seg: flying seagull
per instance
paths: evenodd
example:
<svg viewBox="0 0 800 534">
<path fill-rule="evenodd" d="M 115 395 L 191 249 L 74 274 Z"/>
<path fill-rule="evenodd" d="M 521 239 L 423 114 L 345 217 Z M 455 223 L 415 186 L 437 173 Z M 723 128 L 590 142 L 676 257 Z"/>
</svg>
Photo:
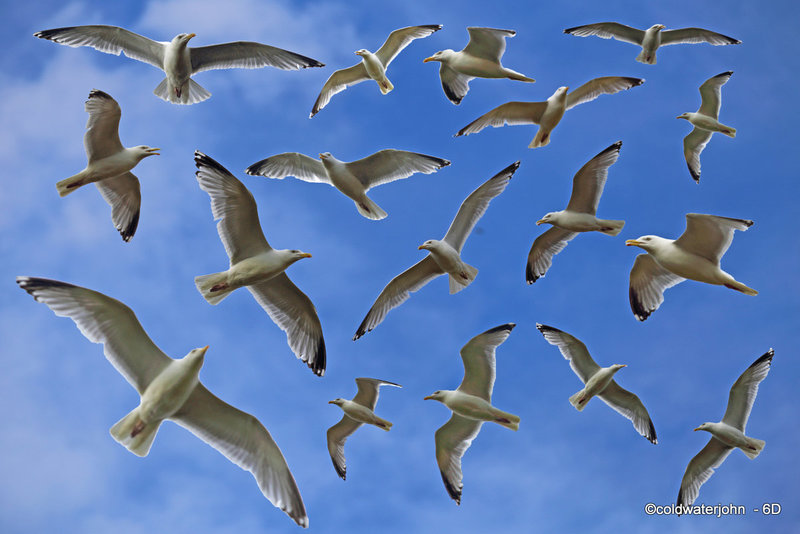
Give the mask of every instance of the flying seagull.
<svg viewBox="0 0 800 534">
<path fill-rule="evenodd" d="M 77 174 L 56 183 L 58 194 L 63 197 L 90 183 L 94 182 L 104 199 L 112 208 L 112 222 L 121 235 L 123 240 L 127 242 L 132 238 L 138 226 L 141 198 L 140 185 L 136 176 L 130 172 L 141 160 L 148 156 L 159 155 L 159 148 L 154 148 L 144 145 L 126 148 L 120 142 L 118 130 L 121 113 L 118 103 L 106 92 L 92 89 L 85 104 L 85 109 L 89 116 L 84 137 L 84 144 L 88 162 L 86 168 Z"/>
<path fill-rule="evenodd" d="M 325 183 L 331 185 L 353 200 L 359 213 L 368 219 L 381 220 L 388 214 L 366 195 L 371 188 L 386 183 L 406 178 L 418 172 L 430 174 L 450 164 L 449 160 L 417 153 L 392 149 L 385 149 L 359 160 L 348 162 L 339 161 L 328 152 L 319 154 L 319 161 L 303 154 L 294 152 L 275 155 L 255 163 L 244 170 L 247 174 L 279 179 L 292 176 L 304 181 L 314 183 Z"/>
<path fill-rule="evenodd" d="M 440 77 L 443 89 L 448 99 L 456 105 L 460 104 L 469 90 L 469 82 L 475 78 L 508 78 L 514 80 L 532 83 L 536 80 L 502 66 L 501 59 L 506 47 L 506 37 L 513 37 L 517 32 L 513 30 L 476 27 L 467 27 L 470 39 L 464 49 L 458 52 L 448 49 L 437 52 L 432 56 L 423 60 L 423 62 L 440 62 Z"/>
<path fill-rule="evenodd" d="M 340 407 L 344 412 L 342 419 L 336 424 L 329 428 L 327 432 L 327 445 L 333 464 L 338 475 L 344 480 L 346 479 L 346 466 L 344 454 L 344 445 L 348 437 L 364 424 L 370 424 L 387 431 L 391 429 L 392 423 L 377 416 L 374 412 L 378 399 L 380 386 L 387 385 L 398 387 L 403 387 L 395 383 L 372 378 L 355 378 L 358 388 L 356 396 L 352 400 L 338 398 L 328 402 Z"/>
<path fill-rule="evenodd" d="M 358 339 L 381 323 L 389 311 L 405 302 L 410 296 L 410 292 L 416 292 L 433 279 L 443 274 L 449 274 L 449 290 L 451 295 L 470 285 L 476 276 L 479 270 L 463 262 L 460 255 L 465 242 L 477 222 L 485 212 L 491 200 L 504 191 L 513 175 L 521 163 L 517 161 L 501 171 L 476 189 L 463 202 L 443 239 L 426 241 L 417 249 L 429 251 L 429 255 L 391 280 L 379 295 L 354 335 L 353 340 Z"/>
<path fill-rule="evenodd" d="M 423 399 L 428 400 L 437 400 L 454 412 L 449 420 L 435 432 L 436 458 L 445 487 L 450 497 L 460 505 L 463 484 L 462 477 L 461 459 L 479 432 L 484 421 L 490 421 L 515 431 L 519 428 L 520 417 L 498 409 L 491 405 L 491 399 L 495 378 L 495 351 L 509 336 L 515 324 L 509 323 L 491 329 L 471 339 L 460 351 L 465 370 L 464 378 L 456 390 L 439 390 Z"/>
<path fill-rule="evenodd" d="M 265 497 L 277 507 L 284 511 L 300 526 L 308 527 L 308 519 L 300 493 L 282 453 L 264 426 L 254 417 L 222 401 L 206 389 L 198 378 L 208 346 L 192 350 L 181 359 L 172 359 L 162 352 L 148 336 L 131 309 L 119 301 L 95 291 L 59 281 L 21 276 L 16 279 L 18 285 L 38 301 L 47 305 L 58 316 L 70 318 L 90 341 L 103 344 L 106 357 L 140 395 L 140 404 L 110 429 L 112 437 L 138 456 L 146 456 L 162 422 L 168 419 L 182 426 L 213 447 L 238 466 L 252 473 Z"/>
<path fill-rule="evenodd" d="M 325 83 L 310 113 L 309 118 L 313 117 L 328 104 L 332 96 L 351 86 L 370 79 L 375 80 L 384 95 L 391 91 L 394 87 L 386 76 L 386 71 L 394 58 L 415 39 L 426 37 L 441 29 L 443 25 L 422 25 L 402 28 L 391 32 L 382 47 L 373 53 L 365 49 L 356 50 L 355 54 L 361 57 L 361 62 L 348 68 L 335 71 Z"/>
<path fill-rule="evenodd" d="M 196 176 L 200 187 L 210 195 L 213 219 L 218 220 L 217 230 L 230 259 L 230 267 L 227 271 L 195 277 L 195 283 L 202 296 L 211 304 L 217 304 L 237 288 L 246 286 L 275 323 L 286 332 L 288 344 L 296 356 L 307 364 L 316 375 L 323 376 L 326 365 L 326 351 L 320 321 L 313 303 L 289 278 L 284 271 L 294 262 L 312 255 L 298 250 L 274 250 L 266 240 L 260 225 L 255 200 L 247 188 L 226 169 L 217 162 L 203 153 L 195 151 Z"/>
<path fill-rule="evenodd" d="M 746 369 L 731 387 L 727 408 L 721 422 L 707 422 L 694 429 L 708 431 L 711 435 L 709 442 L 689 463 L 683 477 L 677 499 L 677 506 L 687 506 L 692 504 L 698 496 L 700 488 L 735 448 L 740 448 L 748 458 L 753 459 L 758 456 L 764 447 L 765 441 L 747 437 L 744 432 L 760 384 L 769 372 L 774 354 L 772 348 Z"/>
<path fill-rule="evenodd" d="M 686 215 L 687 226 L 683 234 L 676 241 L 649 234 L 624 243 L 628 246 L 638 246 L 648 253 L 638 255 L 630 273 L 629 297 L 632 310 L 638 320 L 643 321 L 662 304 L 665 290 L 687 279 L 724 286 L 752 296 L 757 295 L 757 291 L 736 280 L 720 268 L 720 261 L 732 242 L 735 229 L 743 231 L 753 225 L 753 221 L 703 214 L 690 213 Z"/>
<path fill-rule="evenodd" d="M 52 29 L 36 32 L 33 36 L 73 47 L 88 46 L 102 52 L 118 55 L 122 52 L 129 57 L 152 65 L 164 71 L 167 77 L 154 89 L 154 94 L 164 100 L 177 104 L 193 104 L 207 99 L 212 95 L 189 77 L 197 73 L 215 69 L 276 67 L 285 70 L 295 70 L 308 67 L 324 67 L 322 63 L 296 53 L 260 43 L 241 41 L 201 47 L 187 47 L 188 42 L 197 34 L 180 33 L 169 42 L 158 42 L 119 27 L 104 25 L 90 25 Z"/>
<path fill-rule="evenodd" d="M 616 373 L 627 365 L 617 364 L 602 368 L 594 361 L 585 345 L 575 337 L 555 328 L 537 323 L 536 327 L 550 344 L 556 346 L 564 357 L 570 362 L 570 367 L 586 386 L 570 397 L 569 401 L 578 411 L 582 411 L 592 397 L 596 396 L 616 411 L 631 421 L 636 431 L 653 444 L 657 444 L 657 438 L 655 429 L 648 413 L 638 396 L 619 386 L 613 378 Z"/>
<path fill-rule="evenodd" d="M 715 131 L 720 132 L 734 139 L 737 129 L 721 124 L 718 120 L 721 103 L 721 87 L 731 78 L 732 70 L 717 75 L 705 81 L 699 88 L 702 100 L 701 106 L 696 113 L 686 112 L 676 117 L 680 119 L 686 119 L 695 127 L 684 139 L 684 155 L 690 172 L 694 180 L 699 184 L 700 172 L 700 154 L 703 150 Z"/>
<path fill-rule="evenodd" d="M 605 220 L 596 218 L 597 209 L 607 177 L 609 167 L 617 161 L 622 142 L 618 141 L 601 152 L 584 165 L 574 176 L 571 196 L 566 209 L 558 212 L 546 213 L 536 224 L 551 224 L 552 227 L 536 238 L 529 253 L 526 269 L 526 282 L 531 284 L 544 275 L 551 266 L 554 255 L 563 250 L 571 239 L 581 232 L 598 231 L 608 235 L 617 236 L 626 222 L 619 220 Z"/>
<path fill-rule="evenodd" d="M 646 80 L 637 78 L 612 76 L 592 79 L 568 94 L 569 87 L 560 87 L 545 102 L 509 102 L 501 105 L 481 116 L 457 132 L 456 137 L 479 132 L 488 126 L 499 127 L 510 125 L 537 124 L 540 128 L 527 148 L 535 148 L 545 146 L 550 143 L 550 134 L 560 121 L 566 111 L 580 104 L 591 101 L 603 94 L 613 94 L 642 84 Z"/>
<path fill-rule="evenodd" d="M 740 40 L 711 31 L 700 28 L 686 28 L 662 31 L 667 27 L 658 23 L 644 31 L 614 22 L 602 22 L 565 29 L 564 33 L 582 37 L 591 36 L 596 36 L 606 39 L 611 38 L 641 46 L 642 50 L 636 58 L 638 62 L 649 64 L 656 64 L 656 51 L 661 46 L 686 43 L 708 43 L 714 45 L 722 45 L 741 44 Z"/>
</svg>

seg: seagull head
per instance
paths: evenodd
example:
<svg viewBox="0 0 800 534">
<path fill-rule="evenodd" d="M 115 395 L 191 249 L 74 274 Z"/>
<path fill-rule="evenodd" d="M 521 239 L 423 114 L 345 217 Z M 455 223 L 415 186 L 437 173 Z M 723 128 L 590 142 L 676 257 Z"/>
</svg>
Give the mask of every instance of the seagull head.
<svg viewBox="0 0 800 534">
<path fill-rule="evenodd" d="M 356 51 L 355 50 L 355 54 L 359 56 L 364 57 L 370 54 L 370 53 L 368 50 L 364 49 L 360 49 Z"/>
<path fill-rule="evenodd" d="M 309 253 L 303 252 L 299 250 L 293 249 L 292 250 L 288 250 L 288 252 L 292 260 L 292 262 L 297 261 L 304 258 L 310 258 L 313 256 Z"/>
<path fill-rule="evenodd" d="M 614 364 L 610 366 L 610 367 L 615 374 L 617 372 L 628 365 L 625 364 Z"/>
<path fill-rule="evenodd" d="M 447 49 L 445 50 L 439 51 L 427 58 L 423 60 L 424 63 L 431 62 L 446 62 L 451 55 L 455 53 L 452 49 Z"/>
<path fill-rule="evenodd" d="M 652 28 L 649 29 L 653 30 L 660 31 L 666 28 L 666 26 L 662 24 L 656 24 L 650 27 Z"/>
<path fill-rule="evenodd" d="M 160 155 L 159 148 L 150 147 L 145 145 L 141 145 L 133 148 L 137 157 L 141 160 L 142 159 L 149 156 Z"/>
<path fill-rule="evenodd" d="M 444 391 L 438 390 L 434 392 L 434 393 L 423 398 L 423 400 L 436 400 L 442 402 L 444 401 L 445 393 Z"/>
<path fill-rule="evenodd" d="M 187 33 L 181 33 L 173 38 L 172 43 L 181 45 L 186 46 L 189 41 L 197 35 L 194 33 L 185 34 Z"/>
<path fill-rule="evenodd" d="M 689 120 L 689 115 L 688 111 L 677 116 L 676 119 L 684 119 Z"/>
<path fill-rule="evenodd" d="M 421 244 L 418 248 L 418 250 L 426 250 L 430 251 L 438 247 L 438 241 L 434 240 L 428 240 Z"/>
<path fill-rule="evenodd" d="M 329 152 L 325 152 L 323 153 L 319 153 L 318 156 L 320 160 L 325 161 L 326 159 L 330 159 L 332 158 L 332 154 Z"/>
<path fill-rule="evenodd" d="M 536 222 L 536 226 L 547 223 L 548 224 L 554 224 L 556 221 L 556 214 L 552 212 L 546 214 L 540 219 Z"/>
<path fill-rule="evenodd" d="M 634 239 L 630 239 L 625 241 L 625 246 L 636 246 L 641 248 L 647 251 L 654 249 L 662 239 L 657 236 L 647 235 Z"/>
<path fill-rule="evenodd" d="M 196 348 L 190 351 L 183 359 L 192 364 L 192 366 L 198 369 L 201 367 L 204 361 L 204 357 L 209 347 L 208 345 L 204 346 L 206 347 Z"/>
<path fill-rule="evenodd" d="M 696 431 L 704 430 L 705 431 L 711 432 L 712 427 L 712 423 L 707 422 L 702 424 L 693 430 Z"/>
<path fill-rule="evenodd" d="M 336 399 L 329 401 L 328 400 L 328 404 L 333 404 L 341 407 L 343 405 L 344 401 L 344 399 L 340 398 L 336 398 Z"/>
</svg>

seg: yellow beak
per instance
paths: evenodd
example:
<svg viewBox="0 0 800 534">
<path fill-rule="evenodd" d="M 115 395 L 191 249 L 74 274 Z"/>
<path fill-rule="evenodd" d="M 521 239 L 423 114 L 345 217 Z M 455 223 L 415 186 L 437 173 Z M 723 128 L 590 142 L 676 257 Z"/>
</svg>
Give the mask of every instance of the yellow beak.
<svg viewBox="0 0 800 534">
<path fill-rule="evenodd" d="M 190 39 L 195 37 L 196 35 L 195 33 L 191 33 L 187 35 L 187 39 Z"/>
<path fill-rule="evenodd" d="M 634 239 L 632 240 L 626 240 L 625 245 L 628 246 L 640 246 L 641 244 L 642 243 Z"/>
<path fill-rule="evenodd" d="M 327 404 L 334 404 L 334 401 L 332 400 L 327 402 L 329 403 Z"/>
<path fill-rule="evenodd" d="M 424 58 L 423 63 L 431 62 L 436 60 L 432 57 L 429 57 L 425 59 Z"/>
<path fill-rule="evenodd" d="M 299 256 L 302 258 L 310 258 L 313 256 L 309 253 L 303 253 Z"/>
<path fill-rule="evenodd" d="M 424 397 L 423 400 L 433 400 L 433 396 L 431 395 Z"/>
<path fill-rule="evenodd" d="M 698 431 L 702 429 L 698 428 L 700 427 L 693 429 L 694 431 Z"/>
<path fill-rule="evenodd" d="M 544 222 L 547 222 L 542 219 L 541 219 L 536 222 L 536 224 L 537 226 L 546 223 Z"/>
</svg>

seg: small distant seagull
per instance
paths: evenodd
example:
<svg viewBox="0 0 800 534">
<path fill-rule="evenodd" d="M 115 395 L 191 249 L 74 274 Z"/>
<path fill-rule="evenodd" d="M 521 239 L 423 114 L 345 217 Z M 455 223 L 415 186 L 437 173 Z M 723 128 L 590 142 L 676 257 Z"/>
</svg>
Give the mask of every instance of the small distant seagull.
<svg viewBox="0 0 800 534">
<path fill-rule="evenodd" d="M 216 305 L 236 289 L 245 286 L 277 325 L 286 332 L 288 344 L 296 356 L 308 365 L 316 375 L 323 376 L 326 366 L 326 351 L 320 321 L 313 303 L 288 277 L 285 271 L 294 262 L 312 255 L 298 250 L 274 250 L 266 241 L 259 222 L 256 202 L 247 188 L 226 169 L 217 162 L 203 153 L 195 151 L 196 176 L 200 187 L 210 195 L 213 218 L 219 220 L 217 230 L 230 259 L 230 267 L 227 271 L 195 277 L 195 283 L 202 296 L 211 304 Z"/>
<path fill-rule="evenodd" d="M 467 27 L 471 39 L 462 51 L 456 52 L 450 49 L 437 52 L 432 56 L 427 58 L 422 62 L 440 62 L 440 77 L 443 89 L 448 99 L 456 105 L 460 104 L 469 90 L 469 82 L 475 78 L 508 78 L 514 80 L 533 83 L 535 80 L 513 70 L 503 67 L 501 63 L 501 58 L 505 52 L 506 44 L 505 38 L 515 36 L 517 31 L 511 30 L 476 27 Z"/>
<path fill-rule="evenodd" d="M 687 279 L 724 286 L 752 296 L 757 295 L 757 291 L 736 280 L 720 268 L 720 261 L 732 242 L 735 230 L 746 231 L 754 221 L 703 214 L 690 213 L 686 215 L 687 227 L 683 234 L 676 240 L 649 235 L 624 242 L 628 246 L 638 246 L 648 253 L 638 255 L 631 270 L 629 296 L 632 310 L 638 321 L 643 321 L 662 304 L 665 290 Z"/>
<path fill-rule="evenodd" d="M 232 462 L 253 474 L 264 496 L 277 507 L 284 511 L 300 526 L 308 527 L 308 519 L 300 493 L 282 453 L 265 427 L 254 417 L 222 401 L 206 389 L 198 378 L 208 346 L 192 350 L 181 359 L 172 359 L 162 352 L 147 335 L 131 309 L 118 301 L 98 292 L 59 281 L 21 276 L 16 279 L 18 285 L 39 301 L 50 307 L 56 315 L 72 319 L 81 332 L 92 342 L 104 344 L 104 355 L 137 391 L 141 397 L 139 405 L 109 430 L 113 438 L 139 457 L 147 455 L 161 423 L 168 419 L 182 426 L 216 449 Z"/>
<path fill-rule="evenodd" d="M 520 417 L 500 410 L 491 405 L 491 399 L 495 378 L 495 351 L 509 336 L 515 324 L 509 323 L 491 329 L 471 339 L 460 351 L 465 370 L 464 378 L 457 390 L 439 390 L 423 399 L 428 400 L 437 400 L 454 412 L 449 420 L 435 432 L 436 458 L 445 487 L 450 497 L 460 505 L 463 484 L 462 477 L 461 459 L 479 432 L 484 421 L 490 421 L 515 431 L 519 428 Z"/>
<path fill-rule="evenodd" d="M 59 195 L 63 197 L 73 192 L 84 185 L 94 182 L 104 199 L 112 207 L 112 222 L 126 243 L 132 238 L 138 226 L 141 200 L 140 185 L 136 176 L 130 172 L 143 158 L 159 154 L 160 149 L 142 145 L 126 149 L 120 142 L 118 130 L 121 113 L 118 103 L 107 93 L 93 89 L 85 103 L 85 109 L 89 116 L 84 137 L 84 144 L 88 161 L 87 167 L 79 173 L 60 181 L 56 185 Z"/>
<path fill-rule="evenodd" d="M 302 55 L 275 47 L 254 42 L 241 41 L 201 47 L 187 47 L 188 41 L 197 35 L 193 33 L 182 33 L 173 38 L 171 42 L 158 42 L 119 27 L 103 25 L 88 25 L 53 29 L 36 32 L 33 36 L 73 47 L 88 46 L 102 52 L 118 55 L 122 52 L 129 57 L 152 65 L 164 71 L 167 77 L 154 89 L 154 94 L 164 100 L 177 104 L 193 104 L 207 99 L 212 95 L 189 77 L 199 72 L 217 69 L 244 68 L 250 69 L 270 66 L 286 70 L 295 70 L 308 67 L 323 67 L 322 63 Z"/>
<path fill-rule="evenodd" d="M 372 378 L 355 378 L 359 390 L 352 401 L 340 398 L 328 402 L 340 407 L 344 412 L 342 419 L 336 424 L 329 428 L 327 432 L 327 445 L 333 464 L 338 475 L 344 480 L 346 479 L 346 466 L 344 454 L 344 447 L 346 439 L 365 423 L 373 425 L 386 431 L 391 429 L 392 423 L 377 416 L 374 411 L 379 395 L 379 387 L 383 385 L 403 387 L 395 383 Z"/>
<path fill-rule="evenodd" d="M 641 46 L 642 50 L 636 58 L 638 62 L 649 64 L 656 64 L 656 51 L 661 46 L 688 43 L 708 43 L 714 45 L 722 45 L 741 44 L 740 40 L 711 31 L 699 28 L 687 28 L 663 31 L 667 27 L 661 24 L 657 24 L 644 31 L 614 22 L 603 22 L 565 29 L 564 33 L 582 37 L 594 35 L 606 39 L 611 38 Z"/>
<path fill-rule="evenodd" d="M 415 39 L 426 37 L 441 29 L 443 25 L 426 25 L 422 26 L 413 26 L 399 29 L 392 32 L 381 47 L 374 54 L 365 49 L 358 50 L 354 53 L 362 58 L 361 62 L 348 68 L 335 71 L 325 83 L 310 113 L 309 118 L 313 117 L 328 104 L 332 96 L 351 86 L 370 79 L 375 80 L 384 95 L 391 91 L 394 87 L 386 76 L 386 71 L 394 58 Z"/>
<path fill-rule="evenodd" d="M 320 153 L 318 161 L 306 155 L 294 152 L 275 155 L 255 163 L 244 170 L 247 174 L 279 179 L 292 176 L 304 181 L 314 183 L 325 183 L 333 186 L 355 202 L 358 212 L 363 216 L 372 220 L 381 220 L 388 214 L 366 195 L 367 191 L 376 186 L 409 177 L 417 172 L 430 174 L 450 164 L 449 160 L 417 153 L 392 149 L 385 149 L 359 160 L 348 162 L 341 161 L 332 156 L 330 152 Z"/>
<path fill-rule="evenodd" d="M 677 499 L 677 505 L 691 505 L 698 496 L 700 488 L 735 448 L 741 449 L 748 458 L 753 459 L 757 457 L 764 447 L 765 441 L 748 437 L 744 434 L 746 425 L 761 382 L 769 372 L 774 354 L 771 348 L 744 371 L 731 388 L 726 411 L 721 422 L 707 422 L 694 429 L 708 431 L 712 436 L 706 446 L 689 462 L 682 480 Z"/>
<path fill-rule="evenodd" d="M 538 124 L 540 127 L 528 148 L 535 148 L 545 146 L 550 143 L 550 133 L 560 121 L 566 111 L 580 104 L 591 101 L 603 94 L 613 94 L 642 84 L 646 80 L 637 78 L 612 76 L 592 79 L 568 94 L 569 87 L 560 87 L 545 102 L 509 102 L 499 106 L 481 116 L 460 130 L 455 137 L 479 132 L 488 126 L 499 127 L 510 125 Z"/>
<path fill-rule="evenodd" d="M 602 368 L 594 361 L 585 345 L 578 339 L 558 329 L 537 323 L 536 327 L 551 345 L 557 346 L 562 355 L 570 362 L 570 366 L 575 373 L 584 383 L 585 387 L 569 398 L 569 402 L 579 411 L 583 410 L 592 397 L 597 396 L 613 409 L 631 421 L 638 432 L 653 444 L 657 444 L 657 438 L 655 429 L 648 413 L 638 396 L 620 387 L 613 378 L 616 373 L 627 365 L 617 364 Z"/>
<path fill-rule="evenodd" d="M 596 212 L 608 174 L 608 168 L 617 161 L 622 142 L 618 141 L 601 152 L 584 165 L 574 176 L 572 192 L 567 208 L 559 212 L 548 213 L 535 224 L 551 224 L 552 227 L 536 238 L 529 253 L 526 269 L 526 282 L 531 284 L 544 275 L 551 266 L 554 255 L 563 250 L 567 245 L 579 232 L 598 231 L 611 236 L 618 236 L 626 221 L 597 219 Z"/>
<path fill-rule="evenodd" d="M 449 274 L 449 292 L 453 294 L 467 287 L 476 277 L 479 270 L 463 262 L 460 255 L 465 242 L 477 222 L 484 214 L 491 200 L 504 191 L 513 175 L 520 165 L 518 160 L 488 180 L 474 191 L 465 199 L 442 240 L 428 240 L 418 247 L 421 250 L 429 250 L 429 255 L 391 280 L 381 292 L 355 333 L 353 340 L 358 339 L 381 323 L 389 311 L 405 302 L 410 296 L 410 292 L 416 292 L 435 278 L 443 274 Z"/>
<path fill-rule="evenodd" d="M 696 113 L 686 112 L 676 117 L 680 119 L 686 119 L 695 127 L 684 139 L 684 155 L 690 172 L 694 180 L 699 184 L 700 172 L 700 154 L 703 150 L 715 131 L 720 132 L 732 138 L 736 137 L 736 129 L 722 124 L 718 120 L 721 103 L 721 87 L 731 78 L 732 70 L 717 75 L 705 81 L 699 88 L 702 100 L 701 106 Z"/>
</svg>

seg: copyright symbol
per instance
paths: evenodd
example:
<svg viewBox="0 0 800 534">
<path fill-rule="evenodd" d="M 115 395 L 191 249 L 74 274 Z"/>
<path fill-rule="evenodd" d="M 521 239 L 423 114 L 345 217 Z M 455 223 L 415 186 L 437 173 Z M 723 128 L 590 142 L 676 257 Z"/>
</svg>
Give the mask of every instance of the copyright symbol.
<svg viewBox="0 0 800 534">
<path fill-rule="evenodd" d="M 648 515 L 653 515 L 656 511 L 656 505 L 653 503 L 647 503 L 644 508 L 645 513 Z"/>
</svg>

